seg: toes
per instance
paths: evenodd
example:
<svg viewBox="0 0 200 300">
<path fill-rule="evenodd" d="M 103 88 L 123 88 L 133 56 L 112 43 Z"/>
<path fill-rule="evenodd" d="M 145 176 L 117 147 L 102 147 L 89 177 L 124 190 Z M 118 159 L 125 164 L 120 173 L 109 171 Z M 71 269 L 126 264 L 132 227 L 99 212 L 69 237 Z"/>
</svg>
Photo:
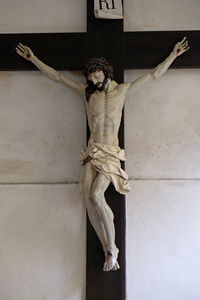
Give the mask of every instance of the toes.
<svg viewBox="0 0 200 300">
<path fill-rule="evenodd" d="M 119 269 L 120 267 L 117 261 L 116 264 L 114 266 L 112 270 L 115 271 Z"/>
<path fill-rule="evenodd" d="M 104 264 L 103 271 L 106 271 L 107 272 L 112 270 L 115 271 L 119 269 L 120 267 L 117 261 L 117 257 L 116 257 L 118 253 L 118 252 L 117 250 L 115 254 L 114 252 L 114 254 L 110 252 L 111 253 L 107 252 L 106 260 Z"/>
<path fill-rule="evenodd" d="M 109 271 L 107 263 L 104 263 L 103 271 L 107 272 L 108 271 Z"/>
<path fill-rule="evenodd" d="M 107 272 L 112 270 L 113 269 L 113 265 L 110 263 L 105 262 L 104 264 L 103 271 Z"/>
<path fill-rule="evenodd" d="M 103 271 L 106 271 L 106 262 L 105 262 L 103 267 Z"/>
</svg>

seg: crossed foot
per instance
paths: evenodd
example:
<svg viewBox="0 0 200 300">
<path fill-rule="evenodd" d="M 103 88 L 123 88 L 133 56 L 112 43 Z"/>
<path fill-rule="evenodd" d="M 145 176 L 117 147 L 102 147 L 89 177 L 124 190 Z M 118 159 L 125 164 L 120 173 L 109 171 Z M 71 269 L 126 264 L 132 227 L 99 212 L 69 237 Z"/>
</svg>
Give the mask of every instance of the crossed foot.
<svg viewBox="0 0 200 300">
<path fill-rule="evenodd" d="M 114 250 L 108 250 L 106 255 L 105 256 L 105 261 L 103 269 L 103 271 L 112 271 L 110 270 L 114 271 L 118 270 L 120 267 L 117 260 L 118 256 L 119 250 L 116 248 L 115 252 Z"/>
</svg>

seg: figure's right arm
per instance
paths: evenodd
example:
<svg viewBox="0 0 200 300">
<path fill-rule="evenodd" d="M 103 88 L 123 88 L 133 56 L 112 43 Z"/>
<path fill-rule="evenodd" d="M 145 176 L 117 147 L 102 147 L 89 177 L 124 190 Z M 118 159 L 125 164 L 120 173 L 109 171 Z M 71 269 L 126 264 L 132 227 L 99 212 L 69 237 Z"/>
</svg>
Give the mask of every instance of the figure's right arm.
<svg viewBox="0 0 200 300">
<path fill-rule="evenodd" d="M 27 60 L 32 62 L 36 67 L 51 79 L 54 81 L 59 82 L 68 87 L 78 92 L 83 95 L 85 90 L 86 84 L 82 83 L 78 83 L 69 78 L 64 76 L 60 73 L 58 72 L 54 69 L 48 66 L 41 61 L 35 56 L 30 48 L 19 43 L 17 47 L 16 48 L 16 52 L 21 56 Z"/>
</svg>

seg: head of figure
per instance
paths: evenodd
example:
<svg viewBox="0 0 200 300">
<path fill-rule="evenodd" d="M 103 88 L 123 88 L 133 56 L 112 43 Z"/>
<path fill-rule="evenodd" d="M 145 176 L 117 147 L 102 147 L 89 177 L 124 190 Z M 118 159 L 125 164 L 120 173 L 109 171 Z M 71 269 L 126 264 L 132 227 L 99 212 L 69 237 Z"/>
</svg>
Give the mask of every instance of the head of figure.
<svg viewBox="0 0 200 300">
<path fill-rule="evenodd" d="M 108 63 L 106 59 L 101 57 L 102 58 L 94 58 L 92 59 L 88 62 L 84 71 L 84 74 L 86 78 L 88 85 L 85 91 L 86 97 L 86 99 L 89 103 L 89 99 L 92 94 L 98 89 L 99 91 L 103 91 L 109 78 L 111 81 L 113 78 L 113 70 L 112 66 Z"/>
</svg>

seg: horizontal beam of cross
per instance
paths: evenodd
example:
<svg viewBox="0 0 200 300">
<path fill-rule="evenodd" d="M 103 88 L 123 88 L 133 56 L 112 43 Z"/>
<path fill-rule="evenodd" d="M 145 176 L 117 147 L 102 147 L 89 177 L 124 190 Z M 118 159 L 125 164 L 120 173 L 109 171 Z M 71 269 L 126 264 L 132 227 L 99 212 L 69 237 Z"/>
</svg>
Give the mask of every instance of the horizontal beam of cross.
<svg viewBox="0 0 200 300">
<path fill-rule="evenodd" d="M 92 33 L 39 33 L 37 34 L 0 34 L 0 70 L 32 70 L 36 69 L 32 64 L 28 63 L 17 55 L 15 51 L 16 45 L 20 42 L 31 47 L 37 56 L 46 63 L 59 70 L 79 70 L 83 69 L 84 65 L 91 57 L 100 56 L 106 56 L 110 63 L 115 63 L 115 54 L 118 53 L 117 45 L 113 45 L 109 40 L 109 35 L 105 34 L 105 47 L 94 47 L 94 43 L 98 42 L 98 35 L 95 40 L 90 38 Z M 156 32 L 123 32 L 122 39 L 118 38 L 122 44 L 122 60 L 118 62 L 125 69 L 153 68 L 167 56 L 176 42 L 181 40 L 185 36 L 187 36 L 191 49 L 184 56 L 180 56 L 172 65 L 173 68 L 195 68 L 200 67 L 199 52 L 200 54 L 200 31 L 160 31 Z M 104 48 L 103 54 L 101 48 Z"/>
<path fill-rule="evenodd" d="M 172 51 L 174 44 L 182 40 L 186 36 L 189 43 L 190 49 L 187 53 L 182 56 L 178 57 L 172 65 L 171 68 L 195 68 L 200 67 L 200 62 L 199 58 L 200 50 L 200 31 L 156 31 L 152 32 L 148 31 L 149 32 L 125 32 L 123 36 L 123 63 L 125 69 L 131 69 L 150 68 L 154 67 L 164 60 L 169 54 Z"/>
<path fill-rule="evenodd" d="M 33 51 L 35 55 L 47 64 L 59 70 L 79 70 L 83 68 L 85 61 L 87 57 L 87 49 L 88 45 L 87 40 L 87 33 L 38 33 L 32 34 L 26 33 L 28 34 L 0 34 L 0 70 L 36 70 L 36 68 L 33 64 L 29 63 L 22 58 L 17 55 L 15 48 L 19 42 L 30 47 Z"/>
</svg>

